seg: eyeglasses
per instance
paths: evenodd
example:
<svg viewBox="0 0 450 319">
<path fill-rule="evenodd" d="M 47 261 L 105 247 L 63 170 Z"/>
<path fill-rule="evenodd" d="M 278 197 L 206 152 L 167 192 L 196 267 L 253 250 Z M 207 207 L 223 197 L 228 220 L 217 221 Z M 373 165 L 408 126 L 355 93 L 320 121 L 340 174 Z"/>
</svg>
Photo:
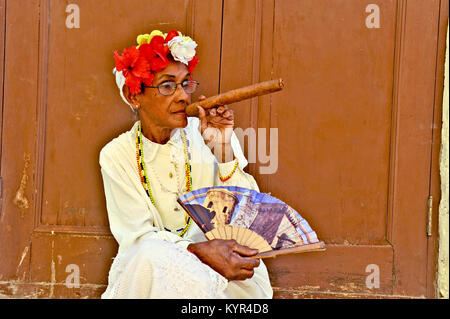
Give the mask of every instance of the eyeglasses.
<svg viewBox="0 0 450 319">
<path fill-rule="evenodd" d="M 144 87 L 153 88 L 158 88 L 159 93 L 165 96 L 169 96 L 175 93 L 178 85 L 180 84 L 183 89 L 187 94 L 191 94 L 195 92 L 199 84 L 197 81 L 189 80 L 184 80 L 183 82 L 179 83 L 177 83 L 173 81 L 167 81 L 162 83 L 157 86 L 146 86 Z"/>
</svg>

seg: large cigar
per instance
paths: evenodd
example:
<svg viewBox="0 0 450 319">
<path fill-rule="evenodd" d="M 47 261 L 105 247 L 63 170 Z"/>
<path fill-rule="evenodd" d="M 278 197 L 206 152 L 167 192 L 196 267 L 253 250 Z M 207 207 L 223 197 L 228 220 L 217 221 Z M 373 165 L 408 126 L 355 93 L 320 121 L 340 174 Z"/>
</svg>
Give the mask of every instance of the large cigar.
<svg viewBox="0 0 450 319">
<path fill-rule="evenodd" d="M 205 109 L 205 110 L 219 105 L 227 105 L 247 99 L 262 95 L 268 94 L 273 92 L 280 91 L 283 87 L 283 82 L 281 78 L 280 79 L 272 80 L 258 83 L 248 86 L 233 90 L 210 97 L 202 101 L 200 101 L 190 104 L 186 108 L 186 114 L 189 116 L 198 116 L 198 110 L 197 106 L 199 105 Z"/>
</svg>

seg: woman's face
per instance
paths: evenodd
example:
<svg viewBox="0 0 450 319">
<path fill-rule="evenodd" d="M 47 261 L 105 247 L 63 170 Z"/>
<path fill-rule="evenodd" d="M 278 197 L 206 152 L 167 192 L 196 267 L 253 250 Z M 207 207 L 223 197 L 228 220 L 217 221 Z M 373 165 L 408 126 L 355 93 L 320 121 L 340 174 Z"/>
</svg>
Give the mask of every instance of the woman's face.
<svg viewBox="0 0 450 319">
<path fill-rule="evenodd" d="M 136 95 L 135 98 L 140 106 L 138 110 L 140 119 L 144 121 L 149 121 L 151 125 L 157 126 L 164 129 L 172 129 L 187 126 L 187 116 L 185 112 L 186 107 L 191 101 L 191 95 L 186 93 L 180 85 L 177 85 L 176 91 L 171 95 L 167 96 L 160 94 L 158 88 L 152 88 L 146 87 L 141 94 Z M 190 79 L 190 75 L 188 71 L 187 66 L 180 62 L 169 62 L 168 66 L 160 72 L 156 73 L 152 85 L 156 87 L 162 83 L 169 81 L 173 81 L 177 83 L 181 83 L 185 80 Z"/>
</svg>

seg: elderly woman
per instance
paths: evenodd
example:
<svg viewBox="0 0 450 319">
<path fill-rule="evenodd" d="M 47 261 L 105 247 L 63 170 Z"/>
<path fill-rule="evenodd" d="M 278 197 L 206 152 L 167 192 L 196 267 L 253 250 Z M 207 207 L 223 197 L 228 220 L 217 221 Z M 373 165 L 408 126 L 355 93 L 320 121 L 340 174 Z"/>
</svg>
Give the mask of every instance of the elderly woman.
<svg viewBox="0 0 450 319">
<path fill-rule="evenodd" d="M 258 251 L 241 245 L 231 240 L 207 240 L 202 232 L 176 201 L 178 196 L 195 189 L 219 185 L 235 185 L 259 190 L 253 177 L 242 170 L 247 163 L 236 137 L 232 131 L 234 123 L 233 112 L 223 105 L 207 111 L 199 107 L 199 118 L 186 117 L 185 109 L 199 84 L 191 78 L 198 61 L 195 50 L 197 45 L 193 40 L 174 30 L 166 34 L 156 30 L 149 34 L 137 36 L 138 45 L 125 49 L 121 55 L 115 52 L 116 67 L 114 71 L 121 97 L 140 117 L 131 129 L 109 142 L 100 152 L 100 162 L 110 226 L 112 233 L 120 246 L 110 270 L 107 288 L 101 298 L 271 298 L 273 293 L 265 265 L 258 259 L 252 258 Z"/>
</svg>

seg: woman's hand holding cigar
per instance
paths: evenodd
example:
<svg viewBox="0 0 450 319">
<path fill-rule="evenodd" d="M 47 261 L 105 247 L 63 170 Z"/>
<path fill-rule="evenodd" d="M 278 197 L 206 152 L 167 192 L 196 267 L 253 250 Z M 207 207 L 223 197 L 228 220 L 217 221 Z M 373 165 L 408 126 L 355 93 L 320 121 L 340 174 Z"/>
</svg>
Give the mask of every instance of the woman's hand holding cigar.
<svg viewBox="0 0 450 319">
<path fill-rule="evenodd" d="M 212 150 L 215 149 L 216 157 L 219 162 L 227 161 L 226 154 L 232 154 L 231 143 L 231 138 L 234 126 L 234 117 L 233 110 L 229 109 L 226 105 L 220 105 L 206 110 L 199 106 L 198 106 L 198 116 L 200 120 L 200 130 L 205 142 Z M 203 101 L 207 98 L 203 95 L 199 97 L 199 101 Z"/>
</svg>

